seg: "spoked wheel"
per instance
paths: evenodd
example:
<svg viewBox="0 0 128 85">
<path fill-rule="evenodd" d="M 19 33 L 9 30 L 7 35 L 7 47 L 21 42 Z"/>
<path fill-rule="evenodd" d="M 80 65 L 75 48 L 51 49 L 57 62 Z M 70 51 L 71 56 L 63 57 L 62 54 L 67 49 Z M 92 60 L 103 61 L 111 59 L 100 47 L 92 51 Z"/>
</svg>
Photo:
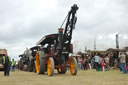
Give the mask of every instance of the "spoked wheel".
<svg viewBox="0 0 128 85">
<path fill-rule="evenodd" d="M 51 57 L 48 59 L 47 70 L 49 76 L 53 76 L 54 70 L 54 61 L 52 57 Z"/>
<path fill-rule="evenodd" d="M 40 59 L 39 52 L 37 52 L 36 57 L 36 71 L 38 75 L 40 72 Z"/>
<path fill-rule="evenodd" d="M 72 75 L 76 75 L 77 73 L 77 63 L 76 58 L 72 57 L 70 60 L 70 72 Z"/>
<path fill-rule="evenodd" d="M 33 71 L 33 62 L 34 61 L 30 60 L 28 66 L 28 71 L 31 72 Z"/>
<path fill-rule="evenodd" d="M 22 70 L 23 66 L 20 62 L 19 65 L 19 70 Z"/>
<path fill-rule="evenodd" d="M 34 61 L 33 72 L 36 73 L 36 61 Z"/>
<path fill-rule="evenodd" d="M 23 71 L 27 71 L 28 70 L 28 66 L 27 65 L 23 65 Z"/>
<path fill-rule="evenodd" d="M 45 70 L 45 66 L 44 61 L 41 56 L 39 52 L 37 52 L 36 57 L 36 73 L 39 74 L 44 74 Z"/>
<path fill-rule="evenodd" d="M 22 69 L 22 71 L 26 71 L 23 69 L 25 69 L 23 64 Z"/>
</svg>

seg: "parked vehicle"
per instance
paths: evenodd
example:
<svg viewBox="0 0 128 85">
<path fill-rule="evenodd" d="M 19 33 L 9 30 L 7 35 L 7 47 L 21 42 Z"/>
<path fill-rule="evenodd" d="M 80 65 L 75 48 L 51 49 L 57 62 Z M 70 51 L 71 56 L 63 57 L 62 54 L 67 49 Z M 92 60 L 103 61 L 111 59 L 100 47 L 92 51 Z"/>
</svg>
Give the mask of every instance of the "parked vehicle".
<svg viewBox="0 0 128 85">
<path fill-rule="evenodd" d="M 56 34 L 52 34 L 44 36 L 36 45 L 39 46 L 36 54 L 36 72 L 39 74 L 45 74 L 43 73 L 47 72 L 49 76 L 53 76 L 54 70 L 55 69 L 57 69 L 58 73 L 63 74 L 65 74 L 67 70 L 67 68 L 70 68 L 70 71 L 72 75 L 76 75 L 77 73 L 77 62 L 75 57 L 70 57 L 69 54 L 73 52 L 73 45 L 71 43 L 73 29 L 75 29 L 75 25 L 77 20 L 76 16 L 76 12 L 78 9 L 77 5 L 75 3 L 71 8 L 71 9 L 68 13 L 67 18 L 66 16 L 67 20 L 66 24 L 65 29 L 61 28 L 58 29 L 58 33 Z"/>
</svg>

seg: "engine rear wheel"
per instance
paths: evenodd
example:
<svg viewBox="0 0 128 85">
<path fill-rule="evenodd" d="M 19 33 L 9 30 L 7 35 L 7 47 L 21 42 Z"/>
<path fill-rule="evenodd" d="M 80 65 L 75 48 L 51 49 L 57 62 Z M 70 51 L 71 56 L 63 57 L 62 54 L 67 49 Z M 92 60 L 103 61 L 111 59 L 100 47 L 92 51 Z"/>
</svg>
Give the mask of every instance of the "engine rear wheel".
<svg viewBox="0 0 128 85">
<path fill-rule="evenodd" d="M 47 70 L 49 76 L 53 76 L 54 70 L 54 61 L 52 57 L 51 57 L 48 59 Z"/>
<path fill-rule="evenodd" d="M 34 61 L 33 72 L 36 73 L 36 61 Z"/>
<path fill-rule="evenodd" d="M 33 71 L 33 62 L 34 61 L 30 60 L 28 66 L 28 71 L 31 72 Z"/>
<path fill-rule="evenodd" d="M 76 58 L 72 57 L 69 62 L 70 62 L 70 71 L 71 75 L 76 75 L 77 73 L 77 63 Z"/>
<path fill-rule="evenodd" d="M 28 66 L 27 65 L 23 65 L 23 71 L 27 71 L 28 70 Z"/>
</svg>

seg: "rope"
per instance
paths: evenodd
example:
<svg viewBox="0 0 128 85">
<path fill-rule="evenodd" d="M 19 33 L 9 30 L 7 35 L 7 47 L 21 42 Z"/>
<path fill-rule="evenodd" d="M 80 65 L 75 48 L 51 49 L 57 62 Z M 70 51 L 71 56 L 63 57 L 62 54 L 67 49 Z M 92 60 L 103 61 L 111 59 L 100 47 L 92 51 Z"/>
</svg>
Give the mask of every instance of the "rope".
<svg viewBox="0 0 128 85">
<path fill-rule="evenodd" d="M 68 13 L 64 20 L 60 28 L 62 28 L 62 27 L 64 24 L 68 16 Z"/>
</svg>

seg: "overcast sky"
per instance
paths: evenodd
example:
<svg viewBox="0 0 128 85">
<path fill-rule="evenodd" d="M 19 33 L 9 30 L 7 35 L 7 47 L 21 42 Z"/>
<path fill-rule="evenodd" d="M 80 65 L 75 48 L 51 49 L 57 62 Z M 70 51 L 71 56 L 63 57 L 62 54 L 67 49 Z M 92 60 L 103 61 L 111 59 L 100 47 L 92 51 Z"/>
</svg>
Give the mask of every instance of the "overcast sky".
<svg viewBox="0 0 128 85">
<path fill-rule="evenodd" d="M 120 47 L 122 48 L 126 46 L 128 46 L 128 0 L 0 0 L 0 48 L 5 48 L 8 50 L 8 54 L 12 57 L 18 59 L 18 55 L 22 54 L 26 48 L 27 47 L 29 48 L 33 46 L 45 35 L 53 33 L 57 33 L 57 29 L 60 27 L 70 8 L 74 3 L 78 5 L 79 9 L 77 12 L 77 18 L 76 28 L 73 32 L 72 43 L 73 41 L 74 47 L 74 52 L 81 51 L 85 50 L 85 45 L 89 49 L 93 49 L 95 39 L 96 41 L 97 49 L 101 50 L 105 50 L 108 48 L 114 48 L 116 47 L 115 42 L 115 36 L 118 32 L 119 33 Z"/>
</svg>

